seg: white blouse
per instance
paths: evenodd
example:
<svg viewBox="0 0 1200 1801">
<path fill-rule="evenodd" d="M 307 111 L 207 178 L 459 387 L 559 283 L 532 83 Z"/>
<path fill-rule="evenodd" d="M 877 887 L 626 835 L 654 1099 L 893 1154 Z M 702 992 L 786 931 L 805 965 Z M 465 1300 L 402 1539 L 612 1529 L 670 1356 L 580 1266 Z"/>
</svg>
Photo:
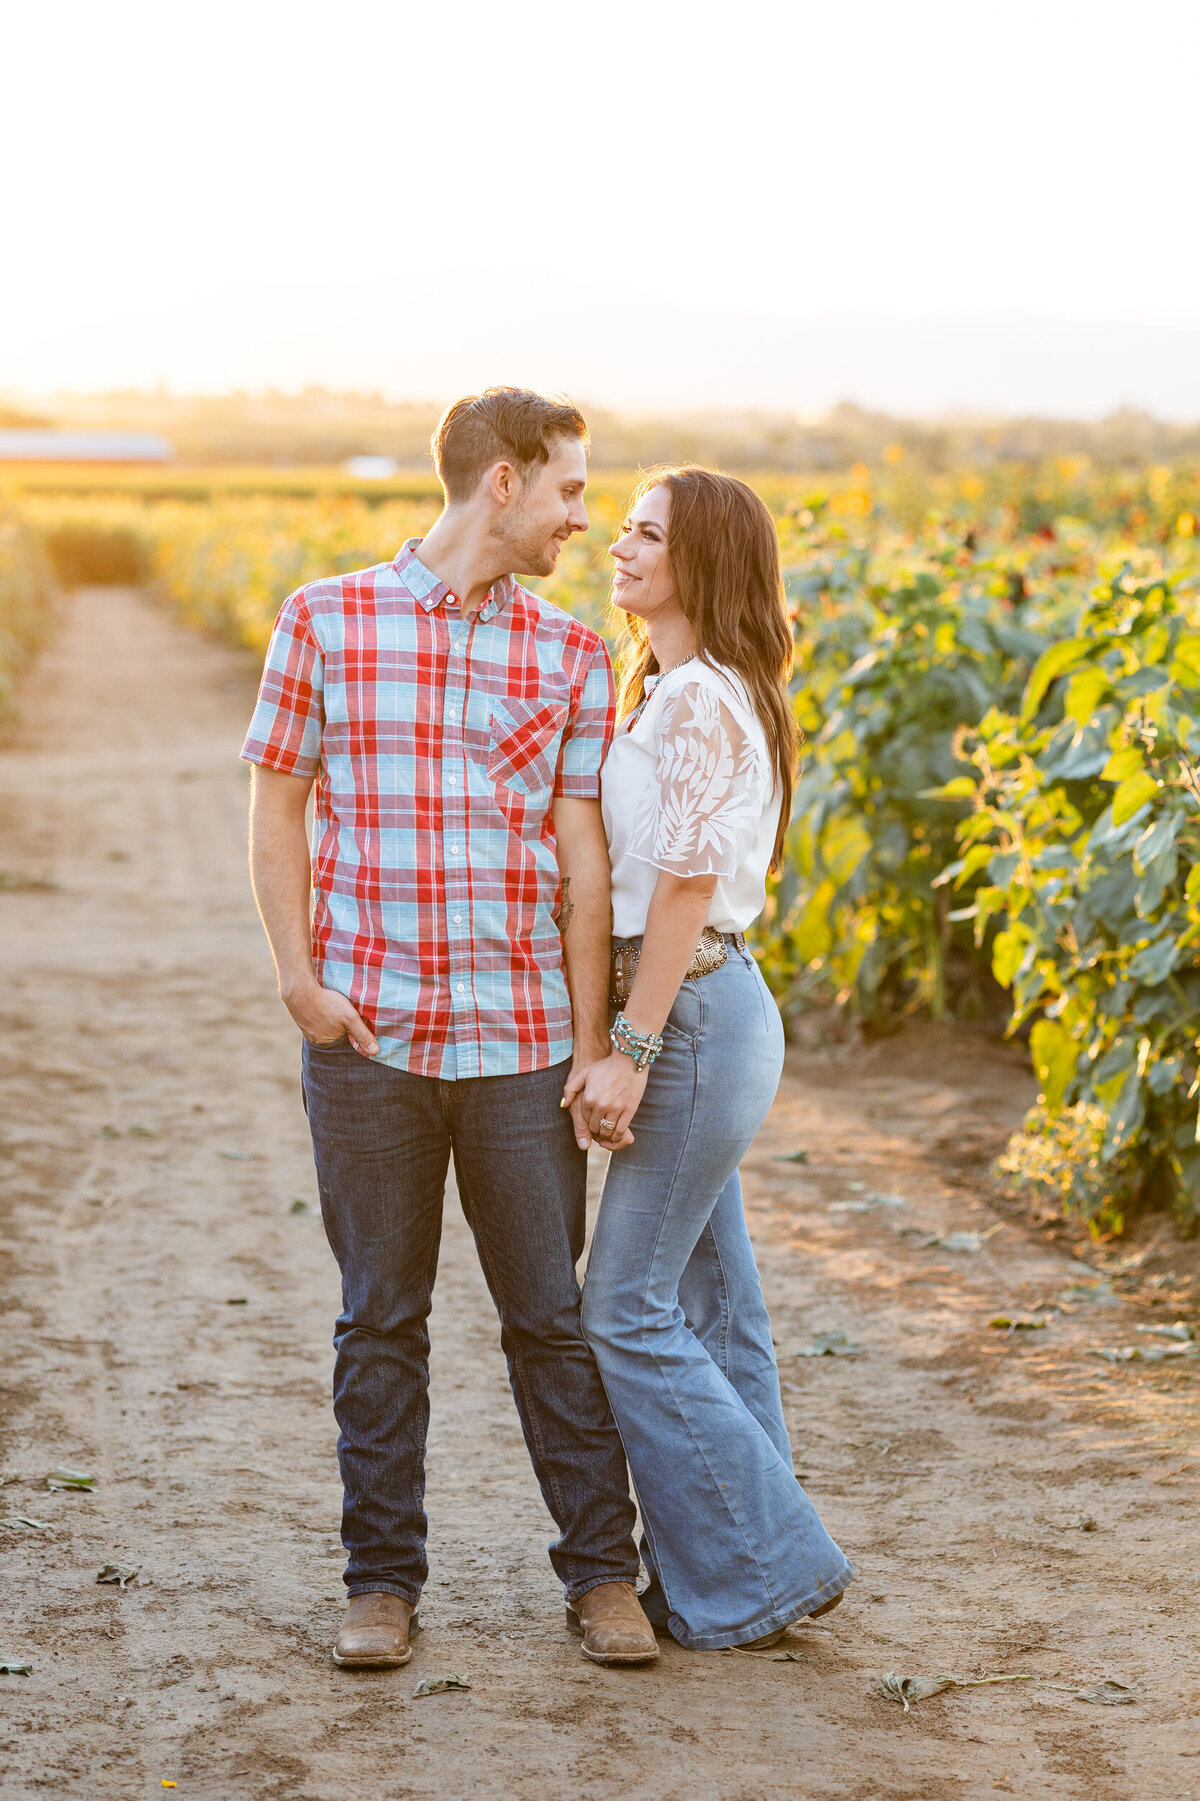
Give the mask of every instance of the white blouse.
<svg viewBox="0 0 1200 1801">
<path fill-rule="evenodd" d="M 618 938 L 642 935 L 659 870 L 682 876 L 718 875 L 707 923 L 722 933 L 745 930 L 762 910 L 781 803 L 763 729 L 736 674 L 694 658 L 664 676 L 647 680 L 648 698 L 630 728 L 620 725 L 601 772 L 602 805 L 612 864 L 613 932 Z"/>
</svg>

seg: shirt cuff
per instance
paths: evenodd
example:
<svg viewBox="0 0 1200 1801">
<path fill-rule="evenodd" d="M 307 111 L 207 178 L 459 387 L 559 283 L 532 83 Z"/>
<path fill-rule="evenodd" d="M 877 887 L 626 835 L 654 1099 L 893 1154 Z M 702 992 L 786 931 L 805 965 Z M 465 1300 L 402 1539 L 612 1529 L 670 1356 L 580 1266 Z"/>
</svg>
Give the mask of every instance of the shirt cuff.
<svg viewBox="0 0 1200 1801">
<path fill-rule="evenodd" d="M 601 788 L 599 772 L 588 774 L 564 774 L 560 772 L 556 777 L 553 793 L 555 798 L 571 798 L 585 800 L 595 800 L 600 798 Z"/>
<path fill-rule="evenodd" d="M 319 772 L 320 760 L 297 755 L 278 748 L 248 741 L 239 754 L 241 761 L 274 771 L 303 779 L 314 779 Z"/>
</svg>

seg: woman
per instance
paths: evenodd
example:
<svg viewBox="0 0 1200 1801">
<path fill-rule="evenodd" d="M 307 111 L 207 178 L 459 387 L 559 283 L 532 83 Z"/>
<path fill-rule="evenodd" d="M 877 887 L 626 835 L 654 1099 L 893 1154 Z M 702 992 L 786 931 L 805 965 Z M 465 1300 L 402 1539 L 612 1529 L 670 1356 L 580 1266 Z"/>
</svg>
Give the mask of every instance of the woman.
<svg viewBox="0 0 1200 1801">
<path fill-rule="evenodd" d="M 645 477 L 614 555 L 613 602 L 625 612 L 633 647 L 621 681 L 620 725 L 602 774 L 603 806 L 613 865 L 615 1019 L 611 1055 L 588 1072 L 581 1107 L 595 1139 L 613 1148 L 585 1283 L 582 1318 L 621 1431 L 641 1510 L 650 1583 L 641 1600 L 652 1622 L 691 1649 L 773 1644 L 791 1622 L 834 1606 L 853 1573 L 794 1477 L 768 1320 L 743 1213 L 738 1166 L 774 1099 L 782 1067 L 783 1035 L 779 1014 L 741 934 L 764 905 L 767 870 L 778 862 L 790 810 L 797 738 L 785 688 L 792 657 L 774 526 L 762 501 L 739 480 L 689 466 Z"/>
</svg>

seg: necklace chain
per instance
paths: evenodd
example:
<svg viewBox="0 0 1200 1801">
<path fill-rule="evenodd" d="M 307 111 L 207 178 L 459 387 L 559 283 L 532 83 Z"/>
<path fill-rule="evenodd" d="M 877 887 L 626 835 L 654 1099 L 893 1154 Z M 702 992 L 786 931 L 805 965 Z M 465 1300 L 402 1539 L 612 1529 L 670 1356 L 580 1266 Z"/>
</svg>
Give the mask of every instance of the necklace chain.
<svg viewBox="0 0 1200 1801">
<path fill-rule="evenodd" d="M 645 678 L 646 683 L 656 686 L 665 677 L 694 659 L 696 653 L 693 652 L 681 659 L 675 664 Z M 629 715 L 624 730 L 631 730 L 644 709 L 650 696 L 648 688 L 638 705 Z"/>
<path fill-rule="evenodd" d="M 652 677 L 656 682 L 660 681 L 667 675 L 673 672 L 680 667 L 693 660 L 697 653 L 693 652 L 684 657 L 666 669 L 658 671 L 656 676 Z"/>
</svg>

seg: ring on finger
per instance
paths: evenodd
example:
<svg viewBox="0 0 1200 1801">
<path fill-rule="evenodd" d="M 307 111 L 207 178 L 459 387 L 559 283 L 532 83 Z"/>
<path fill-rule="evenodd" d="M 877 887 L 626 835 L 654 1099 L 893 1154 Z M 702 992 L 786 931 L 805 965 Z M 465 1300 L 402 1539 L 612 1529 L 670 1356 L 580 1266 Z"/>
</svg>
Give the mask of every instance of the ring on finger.
<svg viewBox="0 0 1200 1801">
<path fill-rule="evenodd" d="M 611 1134 L 615 1129 L 616 1121 L 603 1116 L 598 1123 L 597 1131 L 600 1135 Z"/>
</svg>

